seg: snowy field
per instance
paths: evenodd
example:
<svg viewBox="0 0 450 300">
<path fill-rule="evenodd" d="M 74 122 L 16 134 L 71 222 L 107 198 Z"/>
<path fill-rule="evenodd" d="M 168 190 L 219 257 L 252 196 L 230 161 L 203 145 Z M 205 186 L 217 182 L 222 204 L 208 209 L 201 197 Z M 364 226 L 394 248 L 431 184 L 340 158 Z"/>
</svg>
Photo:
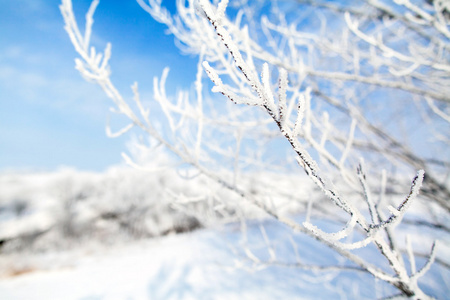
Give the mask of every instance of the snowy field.
<svg viewBox="0 0 450 300">
<path fill-rule="evenodd" d="M 78 253 L 69 265 L 59 270 L 39 271 L 5 279 L 0 282 L 0 294 L 3 299 L 289 299 L 297 298 L 302 299 L 334 299 L 343 298 L 350 292 L 358 295 L 362 298 L 371 298 L 372 285 L 376 284 L 372 278 L 355 278 L 348 274 L 341 274 L 338 278 L 336 273 L 326 274 L 304 274 L 294 269 L 269 267 L 261 270 L 251 268 L 242 261 L 233 253 L 231 240 L 237 236 L 231 232 L 227 234 L 212 230 L 205 230 L 193 233 L 173 236 L 138 242 L 132 245 L 115 247 L 100 253 L 88 254 Z M 368 287 L 359 286 L 367 280 Z M 315 256 L 320 253 L 310 253 Z"/>
<path fill-rule="evenodd" d="M 140 190 L 142 177 L 130 171 L 113 170 L 103 174 L 86 173 L 69 170 L 40 174 L 5 174 L 0 177 L 1 192 L 0 229 L 2 244 L 0 259 L 0 299 L 233 299 L 380 299 L 395 292 L 390 287 L 365 273 L 345 270 L 311 271 L 285 265 L 301 262 L 310 265 L 346 265 L 345 260 L 312 239 L 300 234 L 295 234 L 276 222 L 260 216 L 243 224 L 237 220 L 222 218 L 201 225 L 189 219 L 183 230 L 175 230 L 178 220 L 186 218 L 164 201 L 146 201 L 145 189 Z M 439 299 L 447 299 L 450 292 L 450 272 L 443 262 L 448 261 L 449 237 L 445 231 L 422 229 L 416 232 L 413 241 L 415 248 L 426 255 L 432 238 L 439 238 L 438 260 L 419 284 L 425 292 Z M 368 247 L 357 252 L 374 261 L 381 259 L 372 248 Z M 136 211 L 142 211 L 148 205 L 153 205 L 144 216 L 151 223 L 143 223 Z M 134 210 L 122 203 L 124 199 L 141 199 L 141 204 L 131 200 Z M 315 224 L 323 228 L 332 227 L 332 223 L 316 220 Z M 128 189 L 131 182 L 138 183 L 134 189 Z M 115 207 L 114 211 L 104 211 L 105 207 Z M 86 190 L 87 182 L 93 187 L 91 191 Z M 182 182 L 178 182 L 179 188 L 187 188 Z M 271 264 L 271 258 L 276 258 L 278 264 Z M 426 261 L 418 259 L 418 268 Z M 138 219 L 136 224 L 126 222 Z M 162 218 L 155 218 L 156 211 Z M 75 194 L 79 199 L 73 203 Z M 296 218 L 302 219 L 301 212 Z"/>
<path fill-rule="evenodd" d="M 68 253 L 53 254 L 56 257 L 45 257 L 48 263 L 65 260 L 63 267 L 45 271 L 37 270 L 14 277 L 4 278 L 0 281 L 0 299 L 380 299 L 385 291 L 383 285 L 370 276 L 351 272 L 308 272 L 290 268 L 272 266 L 268 267 L 252 267 L 245 258 L 234 251 L 239 233 L 229 228 L 225 232 L 221 230 L 203 230 L 193 233 L 177 235 L 136 242 L 132 244 L 100 249 L 85 249 Z M 439 299 L 448 298 L 449 271 L 434 267 L 423 289 Z M 323 250 L 307 249 L 303 254 L 303 260 L 322 261 L 329 253 Z"/>
</svg>

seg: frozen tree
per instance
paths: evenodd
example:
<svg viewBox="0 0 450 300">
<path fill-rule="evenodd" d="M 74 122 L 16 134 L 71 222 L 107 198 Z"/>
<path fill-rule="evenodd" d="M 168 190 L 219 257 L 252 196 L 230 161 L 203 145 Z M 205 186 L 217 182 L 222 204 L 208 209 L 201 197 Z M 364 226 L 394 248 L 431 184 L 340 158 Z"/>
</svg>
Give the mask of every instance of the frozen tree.
<svg viewBox="0 0 450 300">
<path fill-rule="evenodd" d="M 198 56 L 198 68 L 194 93 L 183 92 L 169 96 L 164 88 L 170 70 L 164 69 L 161 78 L 154 78 L 154 98 L 166 120 L 154 117 L 147 102 L 141 100 L 137 83 L 131 87 L 134 94 L 133 100 L 125 99 L 110 79 L 111 44 L 100 54 L 90 43 L 93 15 L 99 1 L 94 0 L 87 14 L 84 34 L 79 30 L 70 0 L 63 0 L 60 6 L 67 32 L 77 52 L 76 67 L 85 78 L 98 84 L 115 104 L 115 111 L 128 119 L 130 124 L 114 134 L 107 128 L 109 136 L 116 136 L 138 128 L 149 140 L 135 144 L 137 148 L 156 152 L 162 146 L 178 159 L 160 168 L 176 168 L 187 177 L 201 176 L 215 183 L 201 198 L 214 200 L 213 207 L 219 212 L 227 203 L 218 196 L 218 186 L 228 190 L 244 203 L 251 204 L 296 232 L 307 234 L 346 258 L 347 263 L 336 268 L 367 272 L 398 289 L 399 295 L 422 299 L 427 298 L 418 285 L 418 279 L 426 273 L 435 258 L 437 245 L 433 243 L 427 262 L 418 270 L 414 260 L 415 253 L 409 242 L 403 250 L 395 229 L 403 221 L 449 231 L 440 213 L 447 215 L 450 209 L 449 172 L 450 95 L 449 90 L 450 5 L 448 1 L 373 0 L 357 1 L 235 1 L 177 0 L 177 15 L 172 16 L 159 0 L 137 0 L 140 6 L 172 33 L 183 51 Z M 429 214 L 435 216 L 434 220 L 406 220 L 405 215 L 412 202 L 426 201 Z M 309 196 L 306 202 L 296 182 L 306 180 L 296 175 L 299 165 L 324 197 Z M 352 250 L 374 246 L 389 264 L 376 265 Z M 317 216 L 343 221 L 342 229 L 331 233 L 313 224 Z M 136 168 L 158 171 L 133 157 L 123 154 L 125 160 Z M 175 204 L 194 202 L 200 199 L 169 192 Z M 305 217 L 300 222 L 289 215 L 294 206 L 304 207 Z M 407 174 L 416 173 L 405 196 L 400 194 Z M 308 269 L 331 269 L 337 266 L 314 266 L 298 262 L 296 267 Z M 276 254 L 270 250 L 271 262 L 276 263 Z M 358 237 L 359 241 L 349 241 L 350 236 Z M 249 258 L 259 260 L 249 251 Z"/>
</svg>

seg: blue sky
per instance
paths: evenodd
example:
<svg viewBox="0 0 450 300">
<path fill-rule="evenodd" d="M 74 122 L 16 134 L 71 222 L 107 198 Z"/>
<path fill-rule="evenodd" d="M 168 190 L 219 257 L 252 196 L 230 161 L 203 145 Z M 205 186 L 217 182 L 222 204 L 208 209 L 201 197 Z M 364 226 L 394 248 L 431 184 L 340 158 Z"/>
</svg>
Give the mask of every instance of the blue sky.
<svg viewBox="0 0 450 300">
<path fill-rule="evenodd" d="M 14 169 L 50 170 L 63 166 L 71 166 L 86 170 L 102 170 L 111 165 L 122 163 L 120 153 L 126 149 L 127 136 L 114 139 L 108 138 L 105 133 L 105 124 L 110 116 L 109 109 L 112 105 L 97 85 L 84 81 L 74 67 L 75 52 L 63 27 L 63 22 L 58 7 L 60 0 L 0 0 L 1 5 L 0 16 L 0 171 Z M 121 1 L 101 0 L 96 12 L 92 41 L 101 51 L 109 40 L 112 44 L 112 79 L 126 96 L 132 94 L 128 86 L 138 80 L 141 92 L 149 94 L 152 90 L 153 76 L 159 76 L 165 66 L 171 67 L 169 88 L 189 87 L 195 76 L 197 58 L 181 55 L 174 44 L 174 38 L 165 33 L 165 27 L 157 23 L 132 0 Z M 91 0 L 74 0 L 73 5 L 78 19 L 82 22 Z M 164 1 L 171 5 L 176 1 Z"/>
</svg>

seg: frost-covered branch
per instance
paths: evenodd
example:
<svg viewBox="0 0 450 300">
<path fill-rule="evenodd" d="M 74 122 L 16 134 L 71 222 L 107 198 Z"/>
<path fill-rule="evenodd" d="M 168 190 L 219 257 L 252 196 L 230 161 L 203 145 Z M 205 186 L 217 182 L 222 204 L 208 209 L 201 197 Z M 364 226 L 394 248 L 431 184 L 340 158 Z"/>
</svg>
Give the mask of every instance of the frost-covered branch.
<svg viewBox="0 0 450 300">
<path fill-rule="evenodd" d="M 395 231 L 412 205 L 422 198 L 431 199 L 441 210 L 450 211 L 448 186 L 439 174 L 447 172 L 450 165 L 447 157 L 432 157 L 416 143 L 408 144 L 404 133 L 414 141 L 419 137 L 448 138 L 449 94 L 449 74 L 448 7 L 439 1 L 425 10 L 407 1 L 382 3 L 372 0 L 348 4 L 314 1 L 297 1 L 292 7 L 306 8 L 315 7 L 307 14 L 299 14 L 279 1 L 269 2 L 273 10 L 258 10 L 258 5 L 249 3 L 239 7 L 235 2 L 198 0 L 177 1 L 177 15 L 172 16 L 159 0 L 138 0 L 139 5 L 157 21 L 164 24 L 180 43 L 182 50 L 198 57 L 194 94 L 182 90 L 174 97 L 165 91 L 170 69 L 163 69 L 161 77 L 153 80 L 153 100 L 159 105 L 150 107 L 141 98 L 136 82 L 132 87 L 133 97 L 130 101 L 123 97 L 110 78 L 111 45 L 107 44 L 103 54 L 90 45 L 94 11 L 99 1 L 93 2 L 87 14 L 84 35 L 80 32 L 69 0 L 63 0 L 60 7 L 69 37 L 80 58 L 76 59 L 76 67 L 85 78 L 98 84 L 115 104 L 115 111 L 129 120 L 129 124 L 113 134 L 108 123 L 107 134 L 113 137 L 137 130 L 149 139 L 148 145 L 139 146 L 150 152 L 162 146 L 175 157 L 175 163 L 149 168 L 135 158 L 123 153 L 124 160 L 133 167 L 150 171 L 159 171 L 171 167 L 187 179 L 201 176 L 230 193 L 242 203 L 247 203 L 281 223 L 295 233 L 304 233 L 341 255 L 348 262 L 339 266 L 311 266 L 299 262 L 291 266 L 313 270 L 342 268 L 366 272 L 397 288 L 405 296 L 425 298 L 416 281 L 429 269 L 436 255 L 435 245 L 428 261 L 419 272 L 415 266 L 413 250 L 408 246 L 410 269 L 406 268 Z M 261 230 L 270 260 L 266 262 L 245 246 L 243 251 L 253 263 L 263 265 L 270 263 L 284 265 L 263 226 Z M 189 196 L 169 190 L 165 192 L 178 207 L 211 197 L 220 200 L 220 188 L 211 188 L 208 183 L 205 189 L 208 196 Z M 403 175 L 388 174 L 384 169 L 397 169 L 403 174 L 420 170 L 411 185 L 409 193 L 399 204 L 398 182 L 405 182 Z M 297 164 L 305 171 L 307 177 L 323 197 L 301 196 L 301 191 L 295 189 L 299 181 L 307 181 L 296 176 Z M 363 247 L 375 247 L 387 263 L 379 266 L 353 251 Z M 335 230 L 325 230 L 316 223 L 319 215 L 342 224 Z M 223 94 L 228 100 L 208 94 L 203 70 L 213 84 L 212 92 Z M 292 216 L 293 207 L 304 207 L 305 221 Z M 264 169 L 274 173 L 274 179 L 267 181 L 260 174 Z M 185 175 L 181 174 L 180 167 L 190 167 Z M 433 151 L 440 153 L 438 142 Z"/>
<path fill-rule="evenodd" d="M 328 188 L 322 178 L 318 173 L 317 165 L 306 152 L 301 150 L 297 139 L 291 136 L 291 130 L 285 127 L 284 119 L 281 123 L 285 97 L 279 98 L 280 103 L 278 117 L 275 113 L 274 100 L 271 90 L 268 68 L 268 64 L 264 62 L 261 80 L 249 75 L 250 70 L 242 60 L 242 56 L 227 31 L 221 24 L 221 20 L 217 20 L 208 1 L 200 1 L 200 5 L 207 19 L 211 22 L 226 48 L 228 49 L 236 64 L 247 80 L 248 85 L 253 89 L 261 100 L 261 105 L 274 120 L 282 133 L 290 143 L 297 154 L 300 163 L 310 177 L 335 204 L 352 216 L 352 221 L 341 232 L 333 234 L 327 234 L 308 222 L 302 223 L 305 229 L 303 231 L 315 237 L 325 244 L 331 245 L 334 250 L 354 249 L 364 247 L 371 243 L 376 245 L 389 262 L 397 277 L 395 278 L 372 272 L 376 276 L 391 283 L 408 296 L 423 294 L 412 279 L 408 276 L 401 258 L 396 255 L 377 231 L 373 232 L 368 226 L 363 215 L 348 202 L 340 198 L 333 188 Z M 418 193 L 424 174 L 421 170 L 413 182 L 410 193 L 407 198 L 391 216 L 387 221 L 381 221 L 381 216 L 377 213 L 366 182 L 365 174 L 360 164 L 358 171 L 358 175 L 363 188 L 372 224 L 370 228 L 375 228 L 375 224 L 382 223 L 377 228 L 382 228 L 386 225 L 393 223 L 394 219 L 400 221 L 411 201 Z M 368 237 L 362 241 L 350 244 L 343 244 L 337 241 L 347 235 L 348 230 L 357 223 L 368 232 Z M 212 81 L 221 85 L 222 82 L 219 77 L 206 62 L 204 65 Z M 222 90 L 222 93 L 227 95 L 234 102 L 231 95 Z M 367 267 L 368 272 L 372 270 Z M 284 69 L 280 73 L 285 73 Z"/>
</svg>

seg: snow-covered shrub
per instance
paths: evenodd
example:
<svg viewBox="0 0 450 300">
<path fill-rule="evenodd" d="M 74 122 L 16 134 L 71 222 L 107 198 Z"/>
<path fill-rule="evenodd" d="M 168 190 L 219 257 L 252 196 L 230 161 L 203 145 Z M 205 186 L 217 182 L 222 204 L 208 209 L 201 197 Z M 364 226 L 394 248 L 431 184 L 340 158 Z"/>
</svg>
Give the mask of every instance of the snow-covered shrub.
<svg viewBox="0 0 450 300">
<path fill-rule="evenodd" d="M 169 196 L 163 194 L 165 189 L 182 192 L 188 184 L 173 174 L 163 173 L 146 176 L 140 171 L 129 170 L 121 168 L 113 168 L 104 173 L 94 173 L 66 170 L 49 173 L 21 173 L 0 175 L 0 189 L 7 191 L 0 198 L 0 253 L 5 254 L 20 251 L 42 251 L 66 248 L 86 242 L 119 242 L 124 239 L 132 239 L 153 236 L 159 236 L 174 232 L 187 232 L 203 226 L 196 217 L 174 208 Z M 206 211 L 206 207 L 197 207 L 196 212 Z"/>
<path fill-rule="evenodd" d="M 76 58 L 76 67 L 85 78 L 98 84 L 115 104 L 118 112 L 131 122 L 116 134 L 107 129 L 112 137 L 138 128 L 150 140 L 135 145 L 149 152 L 159 151 L 162 146 L 175 157 L 174 161 L 158 168 L 172 167 L 185 177 L 205 179 L 204 194 L 200 197 L 181 192 L 167 191 L 180 206 L 211 198 L 227 205 L 221 193 L 225 189 L 297 232 L 307 234 L 343 256 L 347 261 L 331 268 L 352 268 L 369 273 L 396 288 L 402 296 L 425 298 L 417 280 L 424 275 L 436 257 L 437 245 L 430 241 L 431 255 L 419 271 L 416 266 L 414 248 L 395 231 L 415 202 L 426 201 L 425 209 L 409 221 L 417 226 L 428 226 L 448 233 L 447 226 L 450 207 L 448 144 L 449 124 L 449 5 L 444 1 L 385 1 L 241 1 L 215 1 L 199 0 L 177 1 L 178 15 L 172 16 L 158 0 L 137 1 L 154 19 L 166 25 L 185 52 L 199 56 L 195 94 L 181 92 L 174 98 L 166 93 L 165 86 L 169 71 L 165 68 L 160 79 L 154 78 L 154 97 L 166 119 L 162 121 L 154 117 L 145 102 L 141 100 L 137 83 L 132 86 L 134 97 L 130 101 L 124 98 L 110 79 L 111 44 L 101 53 L 89 45 L 94 12 L 99 2 L 94 0 L 87 14 L 84 35 L 79 30 L 70 0 L 62 0 L 61 10 L 68 34 L 80 58 Z M 303 196 L 299 182 L 307 181 L 322 193 L 322 197 Z M 148 167 L 133 156 L 122 154 L 129 165 L 152 172 L 159 167 Z M 320 227 L 316 219 L 324 217 L 340 221 L 340 229 Z M 287 206 L 305 207 L 302 220 L 292 218 L 292 209 L 283 209 Z M 379 259 L 373 260 L 361 254 L 360 247 L 378 250 Z M 213 97 L 203 85 L 210 85 L 205 76 L 213 82 L 212 91 L 226 97 Z M 296 176 L 299 166 L 306 172 L 304 178 Z M 311 269 L 310 264 L 298 263 L 295 267 Z M 276 263 L 276 255 L 272 251 L 269 262 Z M 222 205 L 210 205 L 217 212 Z"/>
</svg>

